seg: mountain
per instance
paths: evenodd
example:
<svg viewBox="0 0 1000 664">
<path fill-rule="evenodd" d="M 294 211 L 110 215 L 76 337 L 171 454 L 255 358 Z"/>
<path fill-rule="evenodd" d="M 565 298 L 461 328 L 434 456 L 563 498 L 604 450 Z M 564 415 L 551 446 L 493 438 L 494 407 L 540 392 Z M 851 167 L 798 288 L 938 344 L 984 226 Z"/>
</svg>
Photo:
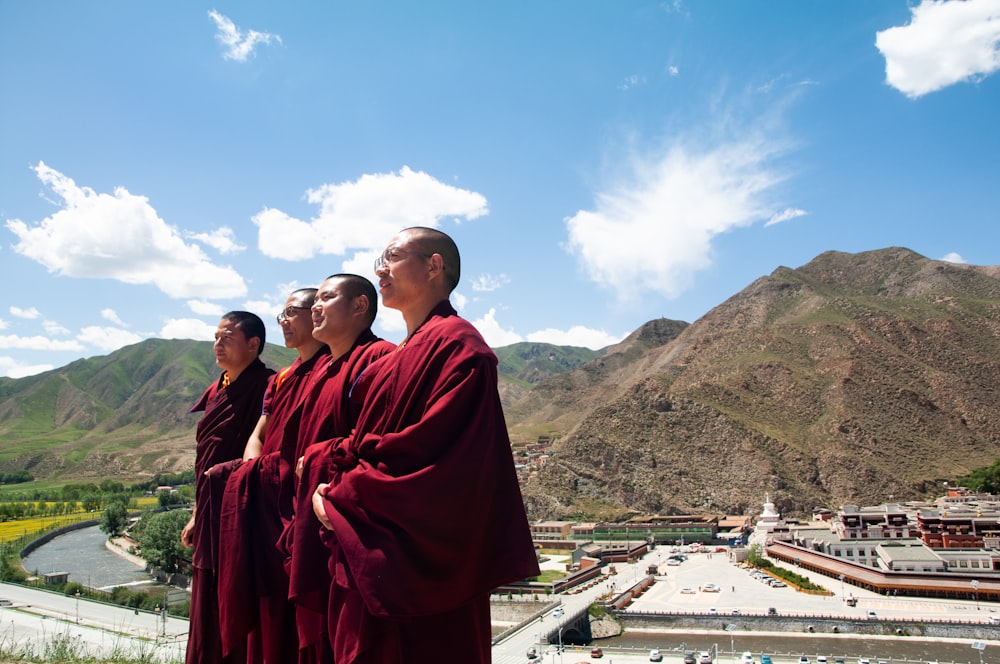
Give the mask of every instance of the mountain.
<svg viewBox="0 0 1000 664">
<path fill-rule="evenodd" d="M 160 472 L 191 470 L 194 460 L 194 430 L 200 416 L 187 412 L 218 373 L 211 342 L 153 339 L 120 349 L 106 356 L 78 360 L 57 370 L 21 379 L 0 379 L 0 471 L 26 469 L 37 478 L 121 476 L 135 478 Z M 555 373 L 575 368 L 601 354 L 587 349 L 536 343 L 522 343 L 498 349 L 503 394 L 523 394 L 536 382 Z M 296 358 L 295 350 L 269 344 L 261 357 L 272 369 L 288 365 Z"/>
<path fill-rule="evenodd" d="M 5 442 L 0 452 L 0 470 L 28 469 L 36 478 L 69 476 L 78 477 L 138 476 L 163 471 L 191 470 L 194 457 L 194 430 L 199 416 L 187 413 L 207 386 L 219 376 L 211 342 L 150 339 L 101 357 L 77 360 L 62 368 L 25 378 L 0 381 L 0 437 Z M 294 360 L 294 350 L 268 344 L 261 358 L 271 367 L 285 366 Z"/>
<path fill-rule="evenodd" d="M 927 259 L 907 249 L 891 248 L 856 254 L 826 252 L 800 268 L 778 267 L 691 324 L 662 318 L 646 323 L 619 344 L 600 351 L 526 343 L 495 349 L 500 363 L 500 386 L 509 432 L 518 454 L 541 438 L 551 440 L 545 463 L 531 471 L 523 486 L 531 518 L 610 518 L 632 513 L 751 513 L 768 493 L 784 514 L 808 513 L 812 508 L 920 498 L 941 493 L 941 484 L 993 463 L 1000 452 L 1000 267 L 960 265 Z M 186 412 L 217 372 L 209 342 L 148 340 L 105 356 L 76 361 L 60 369 L 21 379 L 0 379 L 0 472 L 26 468 L 38 478 L 139 478 L 160 471 L 188 470 L 193 466 L 195 417 Z M 292 362 L 295 351 L 269 345 L 263 359 L 275 368 Z"/>
<path fill-rule="evenodd" d="M 919 498 L 940 493 L 941 483 L 993 462 L 1000 452 L 1000 269 L 933 261 L 905 249 L 892 248 L 857 254 L 826 252 L 799 269 L 781 267 L 715 308 L 672 338 L 661 334 L 644 349 L 631 337 L 585 367 L 546 380 L 508 409 L 511 430 L 533 432 L 544 422 L 558 438 L 546 463 L 527 482 L 524 495 L 532 518 L 606 518 L 634 511 L 648 513 L 751 513 L 768 493 L 784 513 L 808 513 L 812 508 Z M 616 369 L 606 370 L 613 357 L 631 353 Z"/>
</svg>

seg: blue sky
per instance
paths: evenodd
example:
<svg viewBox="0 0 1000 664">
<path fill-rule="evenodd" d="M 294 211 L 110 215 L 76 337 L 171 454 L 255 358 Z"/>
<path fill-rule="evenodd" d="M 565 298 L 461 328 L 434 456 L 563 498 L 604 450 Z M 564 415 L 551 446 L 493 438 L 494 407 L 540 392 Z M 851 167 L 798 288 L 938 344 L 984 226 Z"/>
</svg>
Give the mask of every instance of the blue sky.
<svg viewBox="0 0 1000 664">
<path fill-rule="evenodd" d="M 664 317 L 691 322 L 778 266 L 798 267 L 826 250 L 854 252 L 902 245 L 931 258 L 982 265 L 1000 264 L 1000 50 L 1000 0 L 845 2 L 480 2 L 36 2 L 0 1 L 0 375 L 23 377 L 153 337 L 209 339 L 223 312 L 246 308 L 265 317 L 272 342 L 281 340 L 274 318 L 289 291 L 345 270 L 372 277 L 372 260 L 397 230 L 412 225 L 435 226 L 454 236 L 463 254 L 463 279 L 452 301 L 495 347 L 526 340 L 598 348 L 616 342 L 648 320 Z M 401 317 L 386 310 L 375 331 L 393 342 L 405 336 Z"/>
</svg>

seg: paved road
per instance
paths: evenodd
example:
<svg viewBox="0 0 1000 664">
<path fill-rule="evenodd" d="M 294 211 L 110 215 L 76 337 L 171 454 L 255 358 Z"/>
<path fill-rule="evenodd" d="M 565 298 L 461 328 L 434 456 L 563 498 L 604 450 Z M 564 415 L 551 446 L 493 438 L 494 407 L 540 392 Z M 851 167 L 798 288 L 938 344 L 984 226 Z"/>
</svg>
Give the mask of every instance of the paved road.
<svg viewBox="0 0 1000 664">
<path fill-rule="evenodd" d="M 44 652 L 46 644 L 60 643 L 68 645 L 77 655 L 98 658 L 119 654 L 149 655 L 157 661 L 183 661 L 188 627 L 187 621 L 170 617 L 164 622 L 158 614 L 130 609 L 0 582 L 0 599 L 11 601 L 9 606 L 0 606 L 0 640 L 9 651 L 23 651 L 40 654 Z"/>
</svg>

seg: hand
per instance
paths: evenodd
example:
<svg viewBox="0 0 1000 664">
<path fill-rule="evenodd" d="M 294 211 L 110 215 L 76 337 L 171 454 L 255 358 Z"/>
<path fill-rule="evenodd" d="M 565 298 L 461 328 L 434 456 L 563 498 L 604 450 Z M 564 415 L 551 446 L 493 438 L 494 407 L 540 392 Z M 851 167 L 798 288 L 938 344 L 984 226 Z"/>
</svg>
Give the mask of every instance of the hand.
<svg viewBox="0 0 1000 664">
<path fill-rule="evenodd" d="M 297 460 L 295 469 L 295 473 L 298 478 L 301 478 L 303 473 L 304 467 L 304 455 Z"/>
<path fill-rule="evenodd" d="M 328 486 L 326 483 L 320 483 L 312 497 L 312 502 L 314 513 L 321 524 L 328 530 L 333 530 L 332 524 L 326 514 L 324 503 L 324 497 L 323 493 Z"/>
<path fill-rule="evenodd" d="M 180 540 L 182 545 L 188 547 L 193 547 L 193 534 L 195 519 L 193 514 L 191 518 L 182 530 L 180 534 Z"/>
</svg>

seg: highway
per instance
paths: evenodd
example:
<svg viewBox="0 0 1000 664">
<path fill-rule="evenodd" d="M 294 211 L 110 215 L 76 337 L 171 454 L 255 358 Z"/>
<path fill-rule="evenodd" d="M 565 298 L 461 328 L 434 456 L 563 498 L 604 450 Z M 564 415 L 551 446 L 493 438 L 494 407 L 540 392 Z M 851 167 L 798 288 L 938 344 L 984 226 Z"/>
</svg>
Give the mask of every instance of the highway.
<svg viewBox="0 0 1000 664">
<path fill-rule="evenodd" d="M 169 617 L 164 621 L 159 614 L 126 608 L 7 583 L 0 583 L 0 624 L 0 641 L 7 651 L 39 655 L 56 646 L 77 658 L 91 657 L 96 659 L 121 654 L 131 654 L 137 657 L 149 655 L 153 661 L 170 662 L 183 661 L 188 627 L 186 620 Z"/>
</svg>

